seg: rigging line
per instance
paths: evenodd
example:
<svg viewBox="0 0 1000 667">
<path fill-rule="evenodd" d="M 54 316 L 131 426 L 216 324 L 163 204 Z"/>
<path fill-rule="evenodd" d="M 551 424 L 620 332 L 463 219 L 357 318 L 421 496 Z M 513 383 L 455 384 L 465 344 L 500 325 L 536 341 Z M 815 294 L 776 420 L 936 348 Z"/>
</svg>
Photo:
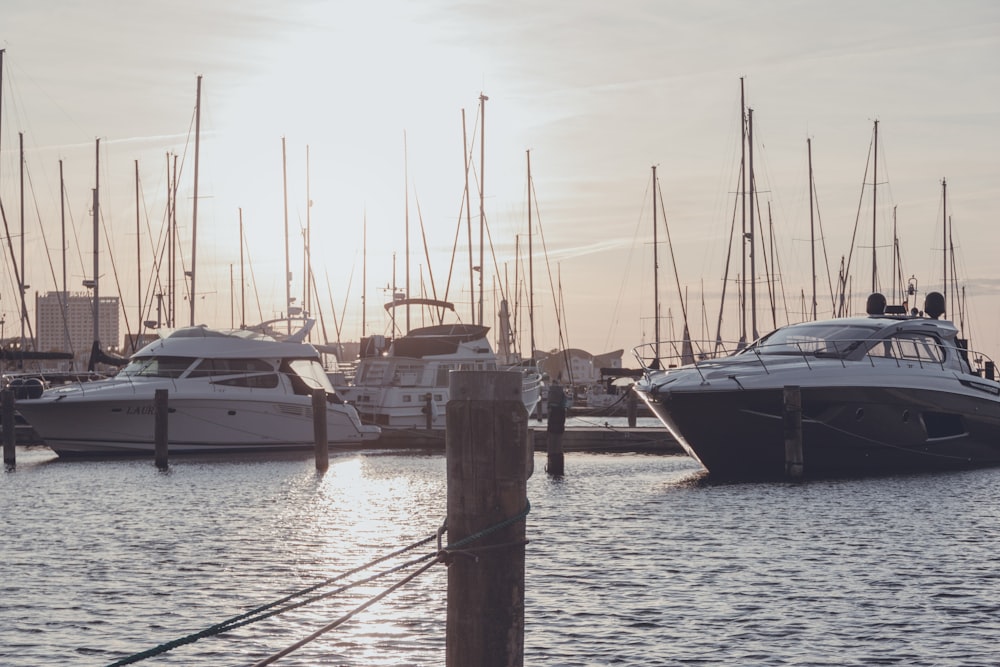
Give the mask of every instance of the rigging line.
<svg viewBox="0 0 1000 667">
<path fill-rule="evenodd" d="M 247 243 L 246 232 L 244 228 L 243 237 L 243 241 L 246 255 L 247 263 L 249 267 L 252 286 L 252 290 L 256 300 L 258 311 L 258 321 L 264 322 L 264 318 L 259 293 L 255 276 L 254 267 L 250 254 L 250 249 Z"/>
<path fill-rule="evenodd" d="M 662 188 L 658 186 L 658 182 L 653 184 L 656 189 L 660 203 L 660 208 L 663 213 L 664 221 L 664 227 L 666 231 L 667 241 L 670 252 L 672 266 L 675 278 L 675 282 L 678 292 L 678 296 L 681 307 L 683 320 L 686 326 L 688 321 L 686 301 L 683 296 L 680 283 L 676 260 L 668 223 L 665 204 L 663 197 Z"/>
<path fill-rule="evenodd" d="M 308 636 L 273 655 L 261 661 L 254 663 L 254 667 L 262 667 L 270 664 L 300 648 L 347 621 L 357 614 L 394 592 L 434 566 L 438 561 L 436 560 L 426 564 L 389 588 L 353 609 L 344 615 L 321 628 Z"/>
<path fill-rule="evenodd" d="M 840 278 L 838 287 L 841 304 L 838 312 L 838 316 L 842 316 L 846 315 L 843 303 L 849 275 L 856 239 L 861 217 L 861 210 L 864 198 L 864 193 L 872 157 L 872 151 L 874 147 L 875 135 L 873 134 L 870 143 L 862 183 L 861 193 L 859 197 L 855 223 L 851 238 L 845 269 Z"/>
</svg>

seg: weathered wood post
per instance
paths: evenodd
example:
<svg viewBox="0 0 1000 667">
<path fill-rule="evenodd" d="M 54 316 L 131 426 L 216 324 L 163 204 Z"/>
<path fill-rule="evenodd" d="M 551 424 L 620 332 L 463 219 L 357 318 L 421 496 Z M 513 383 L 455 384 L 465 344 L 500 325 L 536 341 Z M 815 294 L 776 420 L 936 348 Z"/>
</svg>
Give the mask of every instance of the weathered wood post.
<svg viewBox="0 0 1000 667">
<path fill-rule="evenodd" d="M 528 445 L 528 415 L 523 403 L 521 373 L 514 371 L 451 371 L 446 418 L 447 496 L 447 525 L 449 545 L 456 545 L 485 531 L 503 526 L 455 549 L 448 569 L 446 663 L 450 667 L 522 667 L 524 660 L 524 585 L 526 520 L 517 518 L 527 510 L 527 481 L 533 469 L 533 453 Z"/>
<path fill-rule="evenodd" d="M 785 450 L 785 475 L 793 479 L 798 479 L 803 476 L 804 468 L 802 445 L 802 422 L 801 391 L 799 386 L 785 386 L 783 390 L 783 400 L 784 408 L 783 415 Z"/>
<path fill-rule="evenodd" d="M 562 438 L 565 431 L 566 409 L 565 391 L 561 385 L 554 384 L 549 386 L 548 395 L 548 413 L 546 446 L 547 456 L 546 470 L 549 475 L 560 476 L 564 475 L 564 456 Z"/>
<path fill-rule="evenodd" d="M 425 415 L 425 426 L 427 430 L 431 430 L 433 427 L 433 396 L 432 392 L 428 392 L 425 396 L 425 402 L 423 408 Z"/>
<path fill-rule="evenodd" d="M 626 402 L 628 426 L 631 428 L 635 428 L 637 422 L 638 398 L 633 385 L 628 386 L 628 393 Z"/>
<path fill-rule="evenodd" d="M 327 428 L 327 398 L 325 388 L 315 388 L 312 393 L 312 406 L 314 430 L 315 464 L 317 470 L 321 472 L 327 471 L 329 466 L 328 433 Z"/>
<path fill-rule="evenodd" d="M 154 393 L 154 459 L 156 467 L 163 469 L 168 467 L 168 417 L 169 413 L 167 389 L 156 389 Z"/>
<path fill-rule="evenodd" d="M 16 464 L 16 432 L 15 403 L 13 391 L 10 389 L 4 389 L 0 394 L 2 397 L 2 418 L 3 440 L 3 457 L 5 466 L 14 467 Z"/>
</svg>

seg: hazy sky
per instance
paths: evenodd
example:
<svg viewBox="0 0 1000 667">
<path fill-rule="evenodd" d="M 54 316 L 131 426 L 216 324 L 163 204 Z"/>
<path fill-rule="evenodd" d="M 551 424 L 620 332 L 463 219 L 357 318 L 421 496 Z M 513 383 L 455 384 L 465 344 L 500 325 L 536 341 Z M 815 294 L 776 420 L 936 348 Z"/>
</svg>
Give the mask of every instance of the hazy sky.
<svg viewBox="0 0 1000 667">
<path fill-rule="evenodd" d="M 831 314 L 826 262 L 834 278 L 860 218 L 851 269 L 859 309 L 871 280 L 872 218 L 877 219 L 879 282 L 889 292 L 893 217 L 905 276 L 916 276 L 921 294 L 942 284 L 942 179 L 946 179 L 958 274 L 968 288 L 973 346 L 1000 358 L 997 257 L 1000 246 L 1000 5 L 989 0 L 862 2 L 652 0 L 335 2 L 230 0 L 127 3 L 5 0 L 0 25 L 4 62 L 0 190 L 16 254 L 20 224 L 19 133 L 26 147 L 25 277 L 33 292 L 61 288 L 59 160 L 64 163 L 68 225 L 67 260 L 71 292 L 92 275 L 91 191 L 95 178 L 95 140 L 100 138 L 102 233 L 114 238 L 101 252 L 101 294 L 121 292 L 135 328 L 139 282 L 148 293 L 155 238 L 163 232 L 168 152 L 182 165 L 179 222 L 185 263 L 190 262 L 196 77 L 202 75 L 196 320 L 213 325 L 239 324 L 238 280 L 244 266 L 249 323 L 283 312 L 285 259 L 282 144 L 285 139 L 292 291 L 301 299 L 307 185 L 318 303 L 333 339 L 332 313 L 343 319 L 342 339 L 355 341 L 361 333 L 362 227 L 367 219 L 367 333 L 385 332 L 386 286 L 405 284 L 406 220 L 409 216 L 411 292 L 431 291 L 421 220 L 438 296 L 443 296 L 457 230 L 461 230 L 449 295 L 465 322 L 471 319 L 465 227 L 462 112 L 474 161 L 472 226 L 478 234 L 478 180 L 484 178 L 486 218 L 497 260 L 487 259 L 487 321 L 499 286 L 524 277 L 528 234 L 526 152 L 530 150 L 536 208 L 532 223 L 536 346 L 545 350 L 564 344 L 598 353 L 648 342 L 654 336 L 651 166 L 656 165 L 663 198 L 658 239 L 662 338 L 680 332 L 683 290 L 693 336 L 714 337 L 738 185 L 741 76 L 753 111 L 755 179 L 780 278 L 778 321 L 799 320 L 811 287 L 807 138 L 812 139 L 812 162 L 826 259 L 819 257 L 820 315 Z M 8 325 L 17 319 L 18 302 L 9 267 L 1 282 L 0 304 Z M 140 169 L 141 280 L 136 269 L 135 161 Z M 722 337 L 738 336 L 734 292 L 729 292 Z M 874 121 L 879 120 L 879 168 L 874 179 L 869 164 Z M 485 94 L 485 165 L 480 165 L 480 93 Z M 238 239 L 241 208 L 247 242 L 242 266 Z M 771 327 L 770 305 L 760 306 L 761 334 Z M 766 271 L 758 260 L 759 299 L 764 303 Z M 554 312 L 561 297 L 562 344 Z M 878 181 L 878 205 L 871 205 L 871 181 Z M 181 303 L 177 319 L 186 324 L 188 305 Z M 522 287 L 522 331 L 528 335 Z M 513 260 L 519 237 L 521 266 Z"/>
</svg>

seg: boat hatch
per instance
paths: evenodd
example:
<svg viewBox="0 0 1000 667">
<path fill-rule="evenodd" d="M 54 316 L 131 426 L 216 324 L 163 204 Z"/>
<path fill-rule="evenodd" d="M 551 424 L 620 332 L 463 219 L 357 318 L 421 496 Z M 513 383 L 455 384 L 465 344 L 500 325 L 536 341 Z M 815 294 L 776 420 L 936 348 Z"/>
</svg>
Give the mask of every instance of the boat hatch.
<svg viewBox="0 0 1000 667">
<path fill-rule="evenodd" d="M 966 432 L 961 416 L 956 414 L 925 411 L 922 414 L 922 419 L 929 439 L 934 439 L 952 437 L 965 434 Z"/>
</svg>

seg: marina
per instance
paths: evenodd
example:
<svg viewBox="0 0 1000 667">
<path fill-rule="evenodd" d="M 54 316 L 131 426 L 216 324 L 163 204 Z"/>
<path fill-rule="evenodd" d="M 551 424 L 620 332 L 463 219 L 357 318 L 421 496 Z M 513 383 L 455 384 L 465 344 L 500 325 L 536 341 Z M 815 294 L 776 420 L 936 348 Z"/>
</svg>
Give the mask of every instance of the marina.
<svg viewBox="0 0 1000 667">
<path fill-rule="evenodd" d="M 994 536 L 1000 531 L 998 470 L 789 483 L 716 484 L 686 455 L 567 453 L 564 478 L 544 475 L 545 455 L 537 453 L 528 487 L 525 605 L 525 663 L 574 667 L 702 664 L 975 666 L 995 664 L 999 599 Z M 373 450 L 334 454 L 327 474 L 318 476 L 308 455 L 250 456 L 237 461 L 202 455 L 175 459 L 167 473 L 142 460 L 62 461 L 43 448 L 19 448 L 17 469 L 0 477 L 0 529 L 4 567 L 0 664 L 11 667 L 103 665 L 197 630 L 347 570 L 435 532 L 445 512 L 445 462 L 443 454 Z M 430 667 L 444 664 L 445 568 L 438 567 L 277 665 Z M 165 653 L 141 664 L 200 666 L 246 665 L 286 647 L 380 590 L 369 586 L 345 600 L 330 599 Z"/>
</svg>

